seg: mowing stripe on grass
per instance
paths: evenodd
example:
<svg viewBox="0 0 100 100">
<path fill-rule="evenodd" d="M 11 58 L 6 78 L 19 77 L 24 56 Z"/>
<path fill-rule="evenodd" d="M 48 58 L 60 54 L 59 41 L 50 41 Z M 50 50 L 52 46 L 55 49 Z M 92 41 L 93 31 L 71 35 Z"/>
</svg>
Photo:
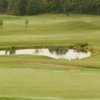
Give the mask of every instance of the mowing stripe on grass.
<svg viewBox="0 0 100 100">
<path fill-rule="evenodd" d="M 81 98 L 77 98 L 73 99 L 69 98 L 67 99 L 54 97 L 14 97 L 8 96 L 4 96 L 2 97 L 1 95 L 0 100 L 2 99 L 3 100 L 100 100 L 100 99 L 93 99 Z"/>
<path fill-rule="evenodd" d="M 7 99 L 11 100 L 9 99 L 14 100 L 63 100 L 65 99 L 54 97 L 14 97 L 8 96 L 4 96 L 2 97 L 1 95 L 0 100 L 2 99 L 3 100 L 7 100 L 5 99 L 9 100 Z"/>
</svg>

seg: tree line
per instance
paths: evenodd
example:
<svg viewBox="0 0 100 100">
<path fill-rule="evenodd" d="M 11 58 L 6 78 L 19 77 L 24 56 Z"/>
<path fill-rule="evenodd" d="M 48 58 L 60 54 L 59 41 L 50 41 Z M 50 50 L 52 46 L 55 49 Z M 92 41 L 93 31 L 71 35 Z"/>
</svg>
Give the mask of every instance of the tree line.
<svg viewBox="0 0 100 100">
<path fill-rule="evenodd" d="M 21 14 L 21 16 L 24 15 L 34 15 L 44 13 L 64 13 L 68 15 L 71 13 L 90 14 L 96 14 L 100 15 L 100 0 L 0 0 L 0 11 L 1 15 L 2 13 L 14 15 L 20 16 Z"/>
</svg>

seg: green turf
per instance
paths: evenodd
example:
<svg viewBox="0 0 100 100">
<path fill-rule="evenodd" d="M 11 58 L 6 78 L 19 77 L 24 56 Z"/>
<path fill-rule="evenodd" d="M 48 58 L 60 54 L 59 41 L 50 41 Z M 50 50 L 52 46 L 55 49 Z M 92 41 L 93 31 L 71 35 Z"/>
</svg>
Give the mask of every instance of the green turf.
<svg viewBox="0 0 100 100">
<path fill-rule="evenodd" d="M 72 70 L 67 70 L 63 71 L 55 70 L 45 70 L 39 69 L 41 70 L 27 69 L 17 69 L 19 68 L 11 69 L 6 69 L 0 68 L 0 93 L 1 97 L 19 98 L 32 98 L 32 100 L 71 100 L 84 100 L 91 99 L 95 100 L 99 98 L 100 100 L 100 94 L 99 96 L 100 90 L 100 86 L 99 88 L 100 82 L 100 78 L 99 80 L 100 75 L 100 71 L 92 71 L 86 70 L 88 71 Z"/>
<path fill-rule="evenodd" d="M 92 56 L 92 57 L 80 60 L 69 61 L 67 60 L 58 60 L 46 57 L 34 56 L 24 55 L 20 55 L 18 56 L 0 56 L 0 68 L 10 68 L 8 67 L 13 68 L 28 68 L 26 67 L 31 68 L 42 68 L 46 69 L 44 68 L 51 69 L 65 69 L 69 68 L 67 69 L 72 68 L 70 69 L 74 68 L 77 69 L 81 68 L 79 69 L 84 68 L 93 68 L 100 69 L 100 55 Z"/>
<path fill-rule="evenodd" d="M 90 46 L 95 47 L 100 47 L 100 38 L 99 40 L 100 34 L 100 18 L 99 16 L 87 15 L 70 15 L 69 17 L 65 15 L 61 14 L 47 14 L 45 15 L 29 16 L 25 17 L 9 16 L 0 16 L 0 20 L 2 18 L 4 21 L 4 27 L 3 31 L 0 31 L 0 45 L 1 47 L 6 46 L 29 46 L 48 45 L 46 46 L 57 45 L 64 46 L 73 44 L 78 43 L 82 43 L 86 42 L 90 44 Z M 25 30 L 25 19 L 29 19 L 29 26 L 28 31 Z"/>
<path fill-rule="evenodd" d="M 100 98 L 100 53 L 96 52 L 97 53 L 92 54 L 92 57 L 80 60 L 69 61 L 65 60 L 56 60 L 51 58 L 45 57 L 26 55 L 22 55 L 0 56 L 0 100 L 99 100 Z M 28 16 L 24 16 L 24 17 L 1 15 L 0 18 L 4 20 L 4 25 L 3 30 L 0 30 L 0 48 L 4 47 L 15 46 L 20 47 L 24 46 L 28 48 L 28 47 L 33 46 L 68 46 L 77 43 L 89 43 L 90 47 L 97 49 L 97 51 L 99 51 L 100 47 L 100 18 L 99 16 L 91 15 L 70 15 L 69 17 L 65 15 L 61 14 L 45 14 L 47 15 Z M 29 19 L 29 27 L 27 31 L 25 29 L 25 25 L 24 23 L 27 18 Z"/>
<path fill-rule="evenodd" d="M 57 60 L 45 57 L 36 56 L 22 55 L 18 55 L 20 56 L 0 56 L 0 95 L 3 100 L 13 100 L 20 100 L 18 99 L 25 100 L 89 100 L 94 99 L 92 100 L 100 99 L 100 94 L 99 96 L 100 90 L 99 86 L 100 82 L 100 78 L 99 80 L 100 74 L 100 69 L 95 69 L 98 68 L 99 68 L 100 63 L 99 61 L 100 57 L 99 55 L 89 58 L 82 60 L 75 61 Z M 91 69 L 89 68 L 94 67 Z"/>
</svg>

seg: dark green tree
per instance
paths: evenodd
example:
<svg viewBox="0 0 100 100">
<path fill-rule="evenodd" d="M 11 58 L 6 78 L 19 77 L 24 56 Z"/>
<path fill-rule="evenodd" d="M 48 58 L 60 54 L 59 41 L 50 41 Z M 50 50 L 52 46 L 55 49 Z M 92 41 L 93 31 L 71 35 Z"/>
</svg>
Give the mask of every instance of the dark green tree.
<svg viewBox="0 0 100 100">
<path fill-rule="evenodd" d="M 0 0 L 0 13 L 6 13 L 8 4 L 7 0 Z"/>
<path fill-rule="evenodd" d="M 19 15 L 26 15 L 26 12 L 27 0 L 9 0 L 8 3 L 8 14 Z"/>
<path fill-rule="evenodd" d="M 93 3 L 94 3 L 93 8 L 94 13 L 99 15 L 100 13 L 100 0 L 94 0 Z"/>
<path fill-rule="evenodd" d="M 57 13 L 64 13 L 68 15 L 68 17 L 70 13 L 79 13 L 94 14 L 98 14 L 99 16 L 100 12 L 100 0 L 0 0 L 0 13 L 5 13 L 7 8 L 8 15 L 9 14 L 14 15 L 34 15 L 42 13 L 52 13 L 50 12 Z"/>
<path fill-rule="evenodd" d="M 41 9 L 40 10 L 41 6 L 39 3 L 40 0 L 29 0 L 27 6 L 27 13 L 28 15 L 32 15 L 39 14 Z"/>
<path fill-rule="evenodd" d="M 67 16 L 69 16 L 70 12 L 71 13 L 73 5 L 73 0 L 64 0 L 63 3 L 63 10 L 65 14 L 66 12 Z"/>
</svg>

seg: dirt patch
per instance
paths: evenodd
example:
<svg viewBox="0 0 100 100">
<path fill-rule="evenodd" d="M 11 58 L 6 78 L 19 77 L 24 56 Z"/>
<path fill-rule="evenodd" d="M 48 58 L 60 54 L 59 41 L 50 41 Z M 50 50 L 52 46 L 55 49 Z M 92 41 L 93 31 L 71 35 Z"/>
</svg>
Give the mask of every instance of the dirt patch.
<svg viewBox="0 0 100 100">
<path fill-rule="evenodd" d="M 54 68 L 65 69 L 81 69 L 79 70 L 84 69 L 86 68 L 79 67 L 74 65 L 60 64 L 50 63 L 45 62 L 41 62 L 27 61 L 20 61 L 16 63 L 24 64 L 35 65 L 40 65 L 45 67 L 43 68 L 52 68 L 56 69 Z M 42 67 L 41 66 L 41 68 L 42 68 Z"/>
</svg>

